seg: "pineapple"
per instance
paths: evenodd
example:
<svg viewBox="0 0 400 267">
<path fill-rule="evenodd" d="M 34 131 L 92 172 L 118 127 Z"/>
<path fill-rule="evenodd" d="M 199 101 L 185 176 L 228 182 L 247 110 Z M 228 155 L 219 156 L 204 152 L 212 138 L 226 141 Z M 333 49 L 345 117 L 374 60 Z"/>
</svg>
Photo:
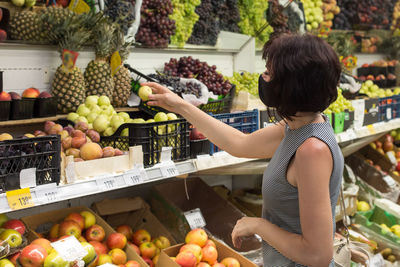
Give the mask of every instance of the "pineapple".
<svg viewBox="0 0 400 267">
<path fill-rule="evenodd" d="M 93 95 L 106 96 L 112 99 L 114 88 L 114 81 L 111 75 L 111 67 L 109 62 L 112 51 L 112 41 L 116 27 L 116 25 L 111 23 L 104 17 L 98 22 L 98 26 L 93 30 L 93 35 L 95 46 L 95 50 L 96 58 L 89 63 L 86 69 L 84 74 L 86 85 L 86 92 L 88 96 Z"/>
<path fill-rule="evenodd" d="M 38 14 L 32 11 L 23 11 L 21 12 L 16 12 L 11 18 L 9 24 L 9 29 L 10 37 L 15 40 L 19 40 L 34 41 L 38 42 L 42 41 L 42 42 L 46 40 L 46 36 L 41 29 L 41 23 L 40 18 Z"/>
<path fill-rule="evenodd" d="M 61 23 L 58 22 L 55 17 L 57 15 L 48 13 L 42 16 L 42 21 L 47 22 L 49 26 L 48 36 L 51 41 L 59 45 L 61 54 L 63 54 L 65 50 L 64 49 L 76 52 L 81 48 L 83 44 L 89 40 L 91 36 L 91 32 L 89 28 L 81 26 L 93 17 L 91 14 L 74 15 L 66 19 Z M 67 113 L 76 110 L 80 104 L 84 103 L 86 94 L 84 78 L 83 74 L 79 68 L 75 66 L 69 71 L 62 65 L 56 70 L 52 84 L 52 94 L 57 97 L 58 110 L 63 113 Z"/>
<path fill-rule="evenodd" d="M 41 27 L 42 31 L 42 33 L 46 36 L 50 36 L 51 32 L 56 25 L 60 26 L 76 15 L 74 12 L 67 8 L 63 8 L 60 6 L 50 6 L 45 9 L 41 11 L 40 16 L 42 23 Z M 41 19 L 44 17 L 51 17 L 53 21 L 48 21 Z M 57 40 L 53 41 L 53 42 L 57 43 Z"/>
<path fill-rule="evenodd" d="M 114 107 L 120 107 L 127 106 L 127 102 L 131 94 L 131 80 L 132 80 L 130 72 L 127 68 L 122 65 L 113 78 L 114 79 L 115 87 L 113 95 L 112 102 Z M 115 50 L 118 51 L 121 57 L 121 61 L 124 62 L 128 58 L 129 54 L 129 48 L 132 43 L 125 42 L 124 33 L 120 30 L 116 30 L 115 38 L 113 39 Z"/>
</svg>

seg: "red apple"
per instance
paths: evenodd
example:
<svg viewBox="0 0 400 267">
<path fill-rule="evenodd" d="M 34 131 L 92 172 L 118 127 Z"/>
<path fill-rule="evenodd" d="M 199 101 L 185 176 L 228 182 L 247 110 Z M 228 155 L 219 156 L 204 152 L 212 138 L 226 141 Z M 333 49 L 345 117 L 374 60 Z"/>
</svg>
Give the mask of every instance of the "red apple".
<svg viewBox="0 0 400 267">
<path fill-rule="evenodd" d="M 80 130 L 75 129 L 75 131 L 74 129 L 71 133 L 71 137 L 77 137 L 86 138 L 86 134 Z"/>
<path fill-rule="evenodd" d="M 68 215 L 65 219 L 65 221 L 71 220 L 76 222 L 80 227 L 83 231 L 84 227 L 84 218 L 81 214 L 77 213 L 72 213 Z"/>
<path fill-rule="evenodd" d="M 51 245 L 51 242 L 48 240 L 44 238 L 37 238 L 39 239 L 35 239 L 31 244 L 35 244 L 40 246 L 44 248 L 46 250 L 47 254 L 50 254 L 51 250 L 53 249 Z"/>
<path fill-rule="evenodd" d="M 52 126 L 49 131 L 48 134 L 52 135 L 59 134 L 63 131 L 63 127 L 59 124 L 56 124 Z"/>
<path fill-rule="evenodd" d="M 208 239 L 208 237 L 206 233 L 203 229 L 199 228 L 191 230 L 186 236 L 185 239 L 185 243 L 190 244 L 196 244 L 200 246 L 200 247 L 204 247 Z"/>
<path fill-rule="evenodd" d="M 69 4 L 70 1 L 68 0 L 56 0 L 56 2 L 58 6 L 63 6 L 61 7 L 66 8 Z"/>
<path fill-rule="evenodd" d="M 130 260 L 126 262 L 125 265 L 127 267 L 140 267 L 140 265 L 137 261 L 131 260 Z"/>
<path fill-rule="evenodd" d="M 182 267 L 195 267 L 197 263 L 197 259 L 193 253 L 189 251 L 183 251 L 185 252 L 180 252 L 176 257 L 175 261 Z"/>
<path fill-rule="evenodd" d="M 385 141 L 383 145 L 383 149 L 385 152 L 392 151 L 394 146 L 393 147 L 393 142 L 387 141 Z"/>
<path fill-rule="evenodd" d="M 158 248 L 162 250 L 163 249 L 167 248 L 171 246 L 169 239 L 164 236 L 159 236 L 159 237 L 153 240 L 153 242 Z"/>
<path fill-rule="evenodd" d="M 91 142 L 99 143 L 100 141 L 100 137 L 99 133 L 92 129 L 89 129 L 86 133 L 86 135 L 93 141 Z"/>
<path fill-rule="evenodd" d="M 134 244 L 130 242 L 128 242 L 128 245 L 139 255 L 140 255 L 140 251 L 139 247 Z"/>
<path fill-rule="evenodd" d="M 108 252 L 108 248 L 102 243 L 98 241 L 90 241 L 89 243 L 93 246 L 95 250 L 97 255 L 103 254 L 107 254 Z"/>
<path fill-rule="evenodd" d="M 22 222 L 22 221 L 16 219 L 12 219 L 3 224 L 2 228 L 9 229 L 13 229 L 17 231 L 22 235 L 25 233 L 26 229 L 25 225 Z"/>
<path fill-rule="evenodd" d="M 22 251 L 17 252 L 13 254 L 8 257 L 11 262 L 16 266 L 17 266 L 17 260 L 20 256 L 21 252 Z"/>
<path fill-rule="evenodd" d="M 64 221 L 60 223 L 59 230 L 59 236 L 63 236 L 67 235 L 68 236 L 72 235 L 76 237 L 78 239 L 81 235 L 81 231 L 82 231 L 79 225 L 74 221 L 68 220 L 70 221 Z"/>
<path fill-rule="evenodd" d="M 118 265 L 125 264 L 127 260 L 127 256 L 125 252 L 121 249 L 118 248 L 114 248 L 107 254 L 111 256 L 112 262 L 113 264 Z"/>
<path fill-rule="evenodd" d="M 226 257 L 228 258 L 224 258 L 221 262 L 221 264 L 225 266 L 226 267 L 240 267 L 240 263 L 236 259 L 231 257 Z"/>
<path fill-rule="evenodd" d="M 3 16 L 3 11 L 1 7 L 0 9 L 0 22 L 2 20 Z"/>
<path fill-rule="evenodd" d="M 151 240 L 151 236 L 149 232 L 143 229 L 141 229 L 137 231 L 133 234 L 133 243 L 139 246 L 143 243 L 146 242 L 150 242 Z"/>
<path fill-rule="evenodd" d="M 156 254 L 157 252 L 157 247 L 153 244 L 155 243 L 149 242 L 145 242 L 141 244 L 139 248 L 142 256 L 145 257 L 152 259 Z"/>
<path fill-rule="evenodd" d="M 215 242 L 210 239 L 208 239 L 205 245 L 205 246 L 209 246 L 210 245 L 214 247 L 215 249 L 216 247 L 216 246 Z"/>
<path fill-rule="evenodd" d="M 199 140 L 206 139 L 206 138 L 201 132 L 196 129 L 198 128 L 193 128 L 190 133 L 190 137 L 189 135 L 190 140 Z"/>
<path fill-rule="evenodd" d="M 7 40 L 7 32 L 5 30 L 1 29 L 0 30 L 0 42 L 5 42 L 3 41 Z"/>
<path fill-rule="evenodd" d="M 121 225 L 119 226 L 118 226 L 116 230 L 117 232 L 122 234 L 126 236 L 127 240 L 131 240 L 132 236 L 133 236 L 133 232 L 132 228 L 128 225 Z"/>
<path fill-rule="evenodd" d="M 25 90 L 24 91 L 22 95 L 22 97 L 29 98 L 37 98 L 39 96 L 40 92 L 35 88 L 29 88 Z"/>
<path fill-rule="evenodd" d="M 224 267 L 226 266 L 220 263 L 214 263 L 216 264 L 212 265 L 212 267 Z"/>
<path fill-rule="evenodd" d="M 150 267 L 154 267 L 154 264 L 152 260 L 146 257 L 142 257 L 142 258 Z"/>
<path fill-rule="evenodd" d="M 95 224 L 87 229 L 86 232 L 86 239 L 89 241 L 96 241 L 100 242 L 104 240 L 105 236 L 105 232 L 103 228 L 99 225 Z"/>
<path fill-rule="evenodd" d="M 0 93 L 0 101 L 11 101 L 11 99 L 12 99 L 10 94 L 6 92 L 4 92 L 4 91 Z"/>
<path fill-rule="evenodd" d="M 41 98 L 51 98 L 52 96 L 50 93 L 46 92 L 41 92 L 38 97 Z"/>
<path fill-rule="evenodd" d="M 378 141 L 375 142 L 376 146 L 377 149 L 382 148 L 382 142 Z"/>
<path fill-rule="evenodd" d="M 45 249 L 42 247 L 38 245 L 34 244 L 30 244 L 23 249 L 19 258 L 19 261 L 23 267 L 41 267 L 43 264 L 45 259 L 48 255 Z"/>
<path fill-rule="evenodd" d="M 188 251 L 192 252 L 195 256 L 197 260 L 197 264 L 198 263 L 201 261 L 202 257 L 202 249 L 199 245 L 195 244 L 187 244 L 183 246 L 182 246 L 179 251 L 180 252 Z"/>
<path fill-rule="evenodd" d="M 71 145 L 73 148 L 77 148 L 78 149 L 84 145 L 85 143 L 86 145 L 87 140 L 86 138 L 78 137 L 73 137 L 71 141 Z"/>
<path fill-rule="evenodd" d="M 212 266 L 205 262 L 200 262 L 199 265 L 198 263 L 196 267 L 210 267 Z"/>
<path fill-rule="evenodd" d="M 9 94 L 10 94 L 12 100 L 20 100 L 21 98 L 21 97 L 18 93 L 14 92 L 10 92 Z"/>
<path fill-rule="evenodd" d="M 202 248 L 202 257 L 201 261 L 209 263 L 211 265 L 215 263 L 217 261 L 218 255 L 217 249 L 211 245 L 210 245 Z"/>
<path fill-rule="evenodd" d="M 122 249 L 126 247 L 127 241 L 126 237 L 123 234 L 119 233 L 111 233 L 107 238 L 107 245 L 109 249 L 119 248 Z"/>
</svg>

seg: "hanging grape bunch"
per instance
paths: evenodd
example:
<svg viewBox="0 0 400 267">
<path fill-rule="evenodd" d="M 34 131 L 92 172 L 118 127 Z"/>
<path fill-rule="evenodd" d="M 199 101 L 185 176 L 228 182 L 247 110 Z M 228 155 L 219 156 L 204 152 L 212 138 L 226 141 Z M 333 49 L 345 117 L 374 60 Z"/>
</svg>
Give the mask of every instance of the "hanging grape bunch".
<svg viewBox="0 0 400 267">
<path fill-rule="evenodd" d="M 202 0 L 200 5 L 196 8 L 195 12 L 199 15 L 199 19 L 194 26 L 192 34 L 187 43 L 199 45 L 202 44 L 210 45 L 214 46 L 216 44 L 219 32 L 220 32 L 219 24 L 217 18 L 217 14 L 216 14 L 211 0 Z"/>
<path fill-rule="evenodd" d="M 240 30 L 238 24 L 240 20 L 240 16 L 239 11 L 237 4 L 237 0 L 219 0 L 217 1 L 212 1 L 212 2 L 214 6 L 215 13 L 216 13 L 219 19 L 219 23 L 220 29 L 224 31 L 235 32 L 240 32 Z"/>
<path fill-rule="evenodd" d="M 232 88 L 232 84 L 227 80 L 225 80 L 222 74 L 216 72 L 216 65 L 210 66 L 205 62 L 202 62 L 198 59 L 194 59 L 190 56 L 188 57 L 183 57 L 178 60 L 172 57 L 169 62 L 164 64 L 164 72 L 166 75 L 185 78 L 191 78 L 196 77 L 196 79 L 200 81 L 206 85 L 209 91 L 211 91 L 215 94 L 220 95 L 227 95 Z"/>
<path fill-rule="evenodd" d="M 170 41 L 170 37 L 175 34 L 175 22 L 168 17 L 173 13 L 173 8 L 172 4 L 170 0 L 144 0 L 142 4 L 141 13 L 141 17 L 140 26 L 136 35 L 136 41 L 146 46 L 151 47 L 164 48 L 168 47 Z"/>
<path fill-rule="evenodd" d="M 104 13 L 107 16 L 113 21 L 111 22 L 115 22 L 120 25 L 122 32 L 126 35 L 128 31 L 128 30 L 134 22 L 135 20 L 135 14 L 134 16 L 135 10 L 135 1 L 133 0 L 106 0 L 105 3 L 106 8 Z"/>
<path fill-rule="evenodd" d="M 271 27 L 273 27 L 274 32 L 271 34 L 270 39 L 272 39 L 277 37 L 281 34 L 290 32 L 289 31 L 288 20 L 287 16 L 282 13 L 284 9 L 282 5 L 280 5 L 278 0 L 270 0 L 269 5 L 267 11 L 267 20 Z"/>
<path fill-rule="evenodd" d="M 180 82 L 180 78 L 178 77 L 174 77 L 163 74 L 150 74 L 149 77 L 154 79 L 158 81 L 161 84 L 167 87 L 168 87 L 174 92 L 180 95 L 183 94 L 192 94 L 199 98 L 202 94 L 201 93 L 201 87 L 200 85 L 196 83 L 190 82 L 187 83 L 186 86 L 181 83 Z"/>
<path fill-rule="evenodd" d="M 173 8 L 173 13 L 168 17 L 175 21 L 176 27 L 175 35 L 171 36 L 171 43 L 179 47 L 183 47 L 184 45 L 190 37 L 192 33 L 193 28 L 195 24 L 199 18 L 195 11 L 196 7 L 202 2 L 199 0 L 172 0 Z"/>
</svg>

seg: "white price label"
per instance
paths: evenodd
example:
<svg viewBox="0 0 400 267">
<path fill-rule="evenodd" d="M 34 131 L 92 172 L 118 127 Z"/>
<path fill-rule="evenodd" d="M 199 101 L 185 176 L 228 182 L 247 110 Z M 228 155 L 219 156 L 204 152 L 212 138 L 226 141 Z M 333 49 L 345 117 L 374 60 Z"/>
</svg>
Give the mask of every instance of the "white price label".
<svg viewBox="0 0 400 267">
<path fill-rule="evenodd" d="M 101 190 L 110 190 L 117 187 L 116 181 L 115 181 L 114 177 L 104 177 L 106 178 L 101 178 L 96 180 L 96 182 L 98 186 Z"/>
<path fill-rule="evenodd" d="M 36 187 L 36 168 L 31 168 L 27 169 L 22 169 L 20 172 L 20 188 Z"/>
<path fill-rule="evenodd" d="M 197 208 L 195 209 L 190 211 L 184 212 L 184 215 L 191 229 L 201 228 L 206 226 L 206 223 L 204 218 L 199 208 Z"/>
<path fill-rule="evenodd" d="M 169 161 L 171 162 L 164 162 L 160 167 L 161 172 L 164 177 L 174 177 L 179 175 L 179 172 L 174 163 L 175 162 Z"/>
<path fill-rule="evenodd" d="M 134 169 L 130 170 L 123 175 L 124 179 L 126 184 L 131 185 L 137 185 L 143 183 L 143 180 L 140 169 Z"/>
<path fill-rule="evenodd" d="M 384 180 L 389 187 L 392 188 L 396 186 L 396 182 L 391 176 L 387 175 L 383 177 Z"/>
<path fill-rule="evenodd" d="M 66 238 L 52 243 L 51 244 L 52 246 L 59 254 L 65 261 L 71 262 L 79 260 L 86 256 L 88 252 L 86 251 L 77 239 L 73 236 L 70 236 Z"/>
<path fill-rule="evenodd" d="M 389 151 L 387 152 L 386 153 L 386 154 L 388 158 L 393 165 L 397 165 L 397 160 L 393 152 L 394 151 Z"/>
<path fill-rule="evenodd" d="M 40 202 L 45 203 L 49 203 L 57 201 L 60 199 L 59 192 L 57 187 L 55 183 L 51 183 L 53 184 L 42 185 L 35 188 L 35 193 Z"/>
<path fill-rule="evenodd" d="M 391 120 L 392 118 L 392 109 L 391 108 L 387 108 L 386 111 L 386 116 L 388 120 Z"/>
</svg>

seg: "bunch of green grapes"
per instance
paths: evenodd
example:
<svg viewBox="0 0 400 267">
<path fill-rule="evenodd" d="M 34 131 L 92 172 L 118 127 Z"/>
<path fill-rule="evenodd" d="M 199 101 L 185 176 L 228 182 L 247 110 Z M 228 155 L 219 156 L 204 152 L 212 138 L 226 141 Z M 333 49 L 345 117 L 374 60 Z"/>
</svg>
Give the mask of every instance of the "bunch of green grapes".
<svg viewBox="0 0 400 267">
<path fill-rule="evenodd" d="M 253 95 L 258 97 L 258 87 L 259 73 L 255 73 L 243 72 L 242 73 L 234 72 L 233 76 L 231 77 L 225 77 L 225 79 L 229 80 L 229 82 L 236 85 L 236 94 L 240 91 L 246 91 Z"/>
<path fill-rule="evenodd" d="M 175 33 L 171 38 L 171 43 L 179 47 L 183 47 L 192 34 L 193 27 L 200 17 L 196 14 L 195 10 L 197 6 L 201 4 L 201 0 L 172 0 L 173 8 L 173 13 L 169 17 L 170 19 L 175 21 L 176 28 Z"/>
<path fill-rule="evenodd" d="M 307 26 L 306 24 L 307 30 L 307 31 L 311 31 L 314 29 L 318 29 L 321 22 L 322 24 L 323 20 L 323 12 L 322 7 L 323 1 L 319 0 L 302 0 Z"/>
<path fill-rule="evenodd" d="M 335 102 L 334 102 L 323 112 L 326 114 L 339 113 L 345 111 L 345 110 L 354 111 L 354 107 L 352 105 L 351 101 L 347 100 L 342 94 L 342 89 L 338 88 L 338 96 Z"/>
<path fill-rule="evenodd" d="M 255 37 L 258 30 L 260 30 L 267 22 L 265 15 L 265 13 L 268 7 L 268 1 L 262 0 L 254 0 L 250 1 L 242 0 L 238 0 L 238 4 L 240 15 L 240 21 L 238 24 L 243 34 L 246 34 Z M 269 39 L 270 34 L 273 32 L 273 28 L 269 24 L 256 39 L 256 43 L 257 47 L 263 46 Z"/>
</svg>

